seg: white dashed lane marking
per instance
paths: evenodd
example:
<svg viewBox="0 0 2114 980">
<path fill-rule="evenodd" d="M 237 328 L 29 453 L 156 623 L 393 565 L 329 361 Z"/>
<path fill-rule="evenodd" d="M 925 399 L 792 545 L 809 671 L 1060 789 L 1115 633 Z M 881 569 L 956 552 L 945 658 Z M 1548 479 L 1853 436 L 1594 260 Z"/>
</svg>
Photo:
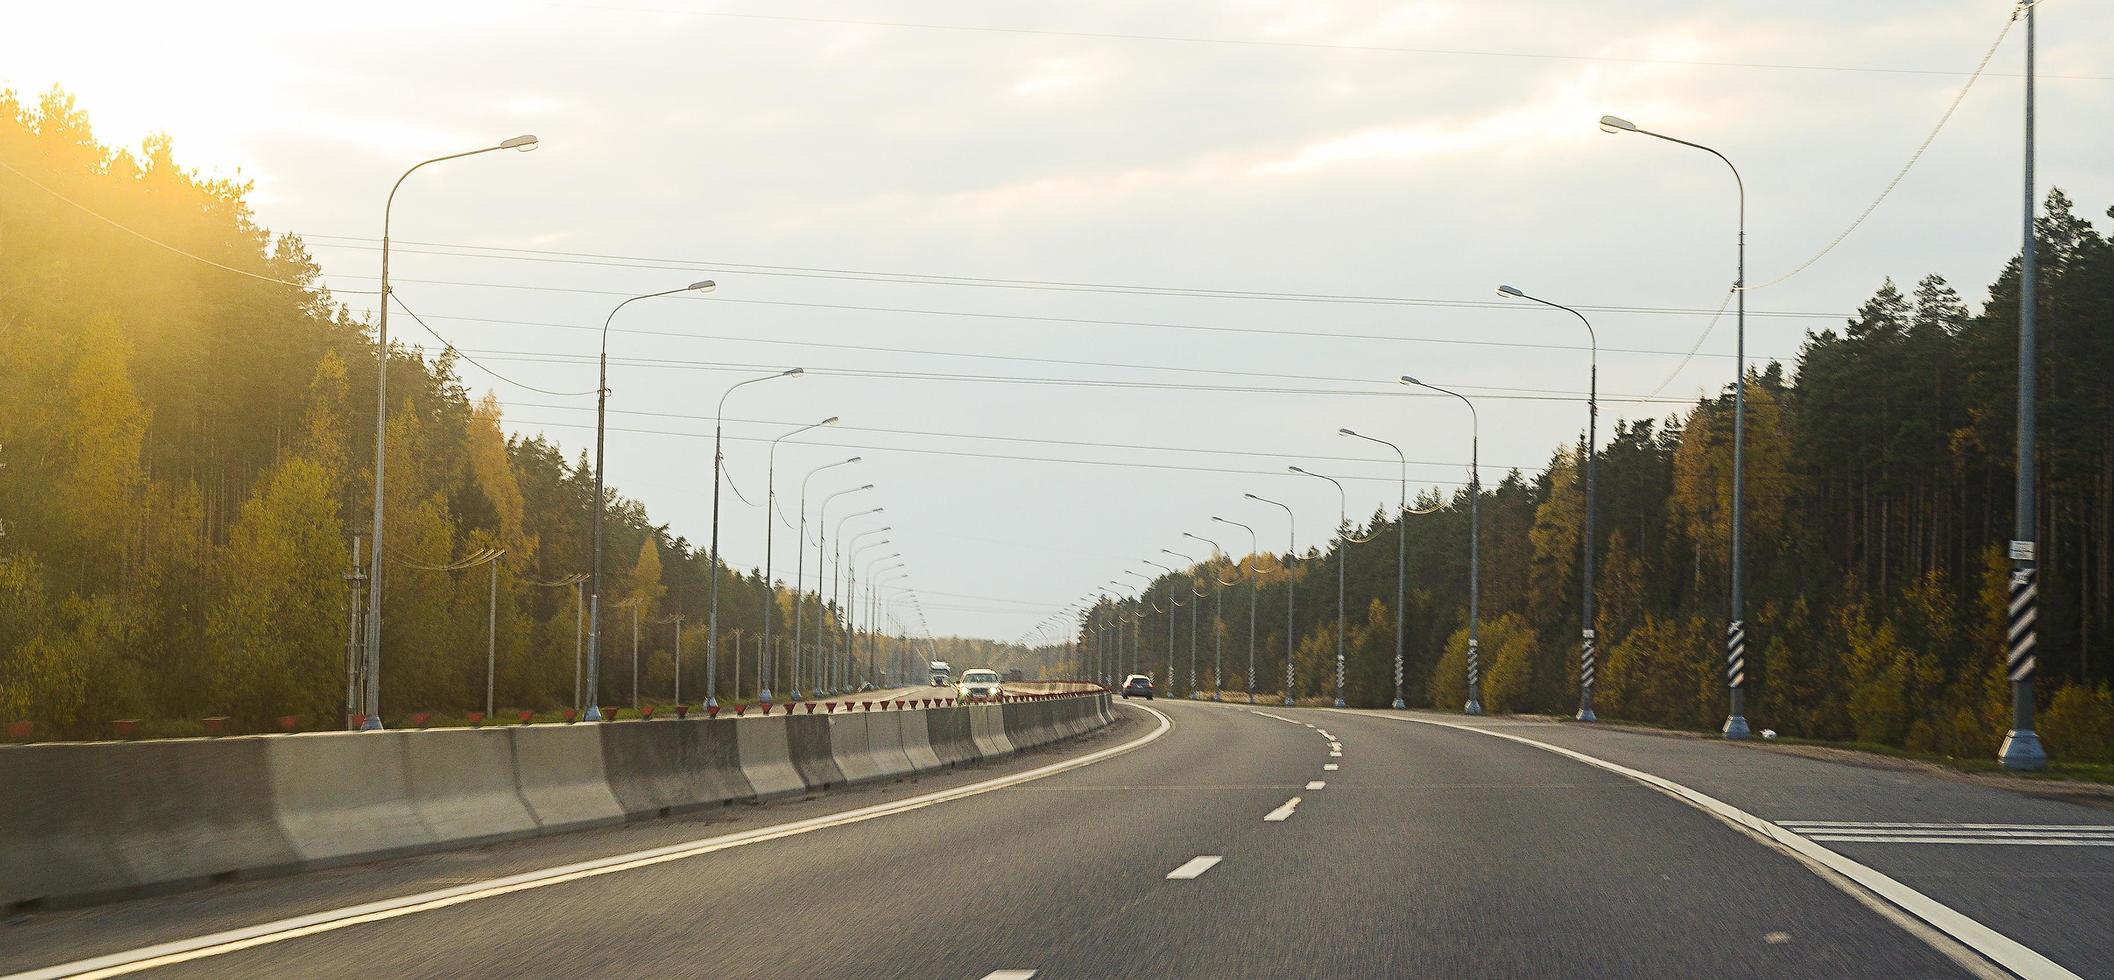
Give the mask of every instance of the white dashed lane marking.
<svg viewBox="0 0 2114 980">
<path fill-rule="evenodd" d="M 1339 758 L 1343 757 L 1343 752 L 1340 750 L 1331 750 L 1330 755 L 1331 758 Z"/>
<path fill-rule="evenodd" d="M 1317 780 L 1306 783 L 1305 789 L 1310 791 L 1315 790 L 1319 790 L 1325 788 L 1326 783 L 1324 781 Z"/>
<path fill-rule="evenodd" d="M 1032 980 L 1037 971 L 1033 970 L 996 970 L 986 975 L 982 980 Z"/>
<path fill-rule="evenodd" d="M 1328 763 L 1323 766 L 1324 771 L 1339 771 L 1340 767 L 1337 763 Z"/>
<path fill-rule="evenodd" d="M 1294 812 L 1301 801 L 1301 797 L 1293 797 L 1280 807 L 1272 811 L 1263 818 L 1267 822 L 1282 822 L 1288 819 Z"/>
<path fill-rule="evenodd" d="M 1165 875 L 1167 880 L 1191 880 L 1201 876 L 1222 861 L 1222 856 L 1212 855 L 1202 855 L 1194 858 Z"/>
</svg>

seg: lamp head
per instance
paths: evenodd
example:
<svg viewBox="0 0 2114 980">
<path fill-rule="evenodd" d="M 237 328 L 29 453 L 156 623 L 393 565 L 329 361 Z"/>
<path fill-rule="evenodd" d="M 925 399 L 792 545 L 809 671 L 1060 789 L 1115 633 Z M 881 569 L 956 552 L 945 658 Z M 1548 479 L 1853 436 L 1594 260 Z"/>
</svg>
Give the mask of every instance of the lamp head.
<svg viewBox="0 0 2114 980">
<path fill-rule="evenodd" d="M 1260 501 L 1262 499 L 1251 493 L 1244 493 L 1244 497 L 1251 499 Z"/>
<path fill-rule="evenodd" d="M 524 152 L 533 151 L 539 144 L 538 138 L 534 135 L 524 134 L 506 140 L 499 144 L 500 149 L 514 149 Z"/>
<path fill-rule="evenodd" d="M 1359 434 L 1348 428 L 1339 428 L 1339 434 L 1344 436 L 1355 437 Z"/>
<path fill-rule="evenodd" d="M 847 464 L 855 464 L 861 462 L 864 457 L 856 456 L 843 461 Z"/>
<path fill-rule="evenodd" d="M 1599 121 L 1599 127 L 1602 131 L 1610 133 L 1631 132 L 1638 131 L 1636 125 L 1622 118 L 1611 115 L 1603 115 Z"/>
<path fill-rule="evenodd" d="M 875 488 L 875 484 L 867 484 L 857 488 L 862 491 L 867 490 L 871 490 Z"/>
<path fill-rule="evenodd" d="M 819 426 L 832 426 L 838 423 L 841 419 L 837 416 L 832 416 L 816 424 Z"/>
<path fill-rule="evenodd" d="M 1296 465 L 1292 465 L 1288 467 L 1289 472 L 1301 474 L 1306 474 L 1308 471 L 1303 470 L 1302 468 Z"/>
<path fill-rule="evenodd" d="M 794 377 L 804 375 L 804 368 L 796 367 L 782 371 L 780 377 Z"/>
<path fill-rule="evenodd" d="M 1422 382 L 1412 376 L 1404 375 L 1399 379 L 1402 384 L 1417 386 L 1422 386 Z"/>
<path fill-rule="evenodd" d="M 1519 298 L 1523 298 L 1525 294 L 1520 290 L 1510 285 L 1501 285 L 1497 287 L 1498 294 Z"/>
<path fill-rule="evenodd" d="M 686 291 L 701 292 L 710 292 L 716 289 L 716 281 L 707 279 L 695 282 L 686 287 Z"/>
</svg>

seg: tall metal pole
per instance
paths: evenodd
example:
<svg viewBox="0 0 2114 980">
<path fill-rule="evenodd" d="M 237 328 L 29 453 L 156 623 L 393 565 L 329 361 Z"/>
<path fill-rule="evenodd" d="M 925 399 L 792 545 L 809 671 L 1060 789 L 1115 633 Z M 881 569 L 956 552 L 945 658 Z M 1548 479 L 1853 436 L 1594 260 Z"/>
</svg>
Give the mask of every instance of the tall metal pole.
<svg viewBox="0 0 2114 980">
<path fill-rule="evenodd" d="M 606 405 L 609 393 L 607 350 L 608 333 L 615 315 L 632 302 L 690 291 L 706 292 L 716 287 L 712 280 L 703 280 L 679 289 L 665 290 L 631 297 L 617 304 L 607 316 L 600 337 L 598 360 L 595 472 L 591 581 L 589 588 L 585 706 L 583 718 L 589 721 L 602 721 L 599 705 L 599 615 L 603 560 L 603 531 L 606 493 L 605 489 Z"/>
<path fill-rule="evenodd" d="M 1248 632 L 1248 647 L 1247 686 L 1248 703 L 1254 704 L 1256 689 L 1255 659 L 1256 606 L 1259 595 L 1259 579 L 1261 571 L 1259 563 L 1256 568 L 1248 570 L 1251 590 L 1250 613 L 1250 628 Z M 1247 532 L 1251 540 L 1250 559 L 1259 557 L 1259 540 L 1252 526 L 1214 516 L 1211 520 L 1241 528 Z"/>
<path fill-rule="evenodd" d="M 780 442 L 816 427 L 831 425 L 838 421 L 838 417 L 833 416 L 820 422 L 798 427 L 771 440 L 767 452 L 766 532 L 765 586 L 767 599 L 763 615 L 763 643 L 766 650 L 773 649 L 770 642 L 771 628 L 777 611 L 775 580 L 773 576 L 774 534 L 776 520 L 775 501 L 775 451 Z M 796 574 L 794 593 L 797 620 L 797 608 L 800 604 L 800 581 Z M 804 555 L 804 548 L 796 545 L 796 552 Z M 768 671 L 763 671 L 759 676 L 768 677 Z"/>
<path fill-rule="evenodd" d="M 1286 512 L 1288 520 L 1288 545 L 1284 564 L 1286 573 L 1286 644 L 1284 705 L 1289 706 L 1295 704 L 1294 689 L 1294 592 L 1295 580 L 1290 571 L 1290 564 L 1296 557 L 1296 518 L 1291 507 L 1284 503 L 1247 492 L 1246 498 L 1278 506 Z"/>
<path fill-rule="evenodd" d="M 1585 435 L 1584 477 L 1585 489 L 1584 537 L 1582 543 L 1582 618 L 1580 668 L 1580 705 L 1575 719 L 1594 722 L 1593 689 L 1596 671 L 1596 638 L 1594 573 L 1597 538 L 1594 524 L 1597 512 L 1595 492 L 1597 460 L 1597 334 L 1588 319 L 1578 310 L 1525 293 L 1509 285 L 1500 285 L 1499 292 L 1570 313 L 1586 326 L 1589 337 L 1589 376 L 1588 425 Z"/>
<path fill-rule="evenodd" d="M 349 624 L 346 656 L 347 678 L 347 690 L 344 713 L 346 728 L 353 728 L 352 716 L 359 713 L 362 687 L 359 683 L 363 658 L 360 625 L 363 598 L 361 592 L 365 577 L 361 569 L 361 534 L 353 533 L 351 550 L 352 568 L 344 577 L 349 586 Z"/>
<path fill-rule="evenodd" d="M 504 552 L 494 555 L 489 563 L 490 567 L 488 602 L 488 644 L 487 681 L 485 695 L 485 714 L 488 719 L 492 717 L 494 704 L 494 680 L 496 668 L 496 589 L 499 561 Z"/>
<path fill-rule="evenodd" d="M 799 543 L 793 547 L 795 558 L 793 565 L 793 667 L 786 675 L 793 688 L 793 699 L 799 702 L 799 645 L 801 641 L 801 626 L 809 609 L 802 592 L 808 577 L 808 483 L 820 471 L 859 462 L 860 456 L 815 467 L 799 478 Z M 816 587 L 815 602 L 822 602 L 822 589 Z M 823 556 L 819 554 L 813 556 L 819 569 Z"/>
<path fill-rule="evenodd" d="M 531 150 L 538 144 L 535 136 L 523 135 L 506 140 L 497 145 L 428 159 L 409 167 L 395 182 L 386 198 L 380 264 L 380 283 L 377 307 L 377 415 L 375 424 L 370 566 L 368 578 L 365 660 L 364 730 L 381 730 L 379 699 L 379 676 L 381 625 L 387 406 L 387 377 L 389 353 L 388 314 L 391 296 L 389 265 L 394 194 L 412 173 L 430 164 L 505 149 Z"/>
<path fill-rule="evenodd" d="M 824 564 L 823 551 L 826 535 L 826 516 L 828 504 L 840 495 L 874 489 L 873 483 L 837 491 L 825 497 L 818 507 L 817 530 L 817 561 L 818 575 L 816 592 L 818 611 L 817 637 L 814 662 L 820 663 L 826 630 L 826 621 L 822 615 L 826 608 L 824 604 Z M 791 691 L 790 700 L 796 702 L 802 700 L 803 679 L 801 673 L 802 655 L 797 639 L 801 624 L 801 610 L 805 606 L 796 606 L 796 641 L 788 674 Z M 806 480 L 825 467 L 809 472 L 802 485 L 802 541 L 804 546 Z M 862 457 L 853 457 L 833 466 L 857 462 Z M 801 579 L 801 573 L 796 573 L 796 582 Z M 871 513 L 878 512 L 876 507 Z"/>
<path fill-rule="evenodd" d="M 575 670 L 573 690 L 573 706 L 576 712 L 581 708 L 582 690 L 582 664 L 583 648 L 582 641 L 585 620 L 584 589 L 587 580 L 583 577 L 573 581 L 576 595 L 575 638 Z"/>
<path fill-rule="evenodd" d="M 1400 462 L 1399 498 L 1397 518 L 1398 530 L 1398 557 L 1397 600 L 1395 608 L 1394 698 L 1391 706 L 1397 710 L 1404 709 L 1404 655 L 1406 620 L 1406 519 L 1408 515 L 1406 491 L 1406 456 L 1396 444 L 1342 428 L 1340 434 L 1386 446 L 1395 452 Z"/>
<path fill-rule="evenodd" d="M 2037 668 L 2037 581 L 2036 520 L 2037 245 L 2034 177 L 2035 77 L 2035 3 L 2025 4 L 2025 123 L 2023 169 L 2023 229 L 2021 258 L 2018 354 L 2017 433 L 2014 534 L 2008 551 L 2014 565 L 2009 587 L 2006 664 L 2012 690 L 2013 722 L 2000 748 L 1999 759 L 2007 769 L 2043 770 L 2047 759 L 2034 727 L 2034 678 Z"/>
<path fill-rule="evenodd" d="M 797 377 L 805 372 L 797 367 L 773 374 L 744 380 L 728 387 L 719 400 L 715 415 L 712 504 L 708 572 L 710 577 L 708 627 L 708 648 L 717 651 L 717 630 L 719 585 L 722 575 L 719 546 L 720 487 L 722 482 L 723 452 L 722 448 L 724 405 L 728 397 L 737 389 L 743 386 L 782 377 Z M 705 704 L 708 709 L 717 705 L 716 669 L 718 657 L 708 658 L 707 696 Z M 770 622 L 767 612 L 765 622 Z"/>
<path fill-rule="evenodd" d="M 1730 605 L 1725 649 L 1729 707 L 1723 733 L 1728 739 L 1745 739 L 1751 732 L 1744 714 L 1744 696 L 1747 640 L 1744 619 L 1744 426 L 1746 377 L 1744 351 L 1745 278 L 1744 273 L 1745 237 L 1744 224 L 1745 208 L 1744 183 L 1736 167 L 1722 153 L 1707 146 L 1644 129 L 1618 117 L 1603 116 L 1599 127 L 1610 133 L 1633 132 L 1708 152 L 1719 159 L 1732 172 L 1738 194 L 1737 273 L 1733 288 L 1737 298 L 1735 416 L 1731 512 Z"/>
<path fill-rule="evenodd" d="M 1333 478 L 1292 466 L 1289 471 L 1329 481 L 1338 489 L 1340 502 L 1338 531 L 1339 571 L 1338 609 L 1339 619 L 1336 640 L 1336 690 L 1334 706 L 1338 708 L 1345 707 L 1344 691 L 1345 675 L 1345 631 L 1347 627 L 1346 596 L 1348 542 L 1347 494 L 1341 483 Z"/>
<path fill-rule="evenodd" d="M 1464 714 L 1481 715 L 1479 655 L 1479 547 L 1480 539 L 1479 516 L 1480 483 L 1479 450 L 1479 414 L 1471 400 L 1455 391 L 1422 382 L 1405 374 L 1399 379 L 1402 383 L 1449 395 L 1461 401 L 1471 412 L 1471 460 L 1469 489 L 1471 527 L 1470 569 L 1471 573 L 1467 653 L 1468 700 L 1464 707 Z"/>
<path fill-rule="evenodd" d="M 672 617 L 674 624 L 674 656 L 675 664 L 673 690 L 673 701 L 679 705 L 683 703 L 680 693 L 680 686 L 682 674 L 682 631 L 683 615 L 677 614 Z M 739 684 L 738 680 L 735 686 L 738 699 Z"/>
</svg>

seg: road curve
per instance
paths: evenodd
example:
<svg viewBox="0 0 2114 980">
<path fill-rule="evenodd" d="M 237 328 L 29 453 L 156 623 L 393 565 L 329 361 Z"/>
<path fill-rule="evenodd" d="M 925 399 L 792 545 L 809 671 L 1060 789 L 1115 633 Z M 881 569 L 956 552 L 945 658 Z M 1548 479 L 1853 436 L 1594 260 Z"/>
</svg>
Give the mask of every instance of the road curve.
<svg viewBox="0 0 2114 980">
<path fill-rule="evenodd" d="M 1039 977 L 1426 976 L 1974 976 L 1973 965 L 1832 884 L 1790 855 L 1636 780 L 1488 735 L 1356 714 L 1165 701 L 1117 708 L 1126 724 L 1056 753 L 1038 753 L 1007 772 L 1130 743 L 1172 723 L 1157 740 L 1068 771 L 905 812 L 269 943 L 153 971 L 172 976 L 627 974 L 981 978 L 1012 969 Z M 258 893 L 229 890 L 122 905 L 95 914 L 141 943 L 331 907 L 376 897 L 373 886 L 355 897 L 344 873 L 297 877 Z M 74 960 L 64 922 L 30 921 L 0 970 Z M 740 820 L 758 828 L 816 816 L 816 810 L 772 805 Z M 836 810 L 874 802 L 852 791 Z M 510 851 L 513 871 L 538 851 Z M 996 771 L 951 777 L 964 787 Z M 551 864 L 573 855 L 546 843 Z"/>
</svg>

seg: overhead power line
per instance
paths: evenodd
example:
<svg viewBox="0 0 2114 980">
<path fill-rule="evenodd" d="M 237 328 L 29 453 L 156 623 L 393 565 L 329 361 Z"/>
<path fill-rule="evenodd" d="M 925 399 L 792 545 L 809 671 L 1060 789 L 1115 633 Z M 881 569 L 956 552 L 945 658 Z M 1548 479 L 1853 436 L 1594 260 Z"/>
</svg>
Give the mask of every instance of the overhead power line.
<svg viewBox="0 0 2114 980">
<path fill-rule="evenodd" d="M 1179 34 L 1053 29 L 773 14 L 642 5 L 572 2 L 545 2 L 546 6 L 623 13 L 679 14 L 724 19 L 823 25 L 869 27 L 917 31 L 1058 37 L 1089 40 L 1107 40 L 1280 49 L 1359 52 L 1457 57 L 1805 72 L 1831 72 L 1925 76 L 1958 76 L 1958 70 L 1901 68 L 1895 67 L 1672 59 L 1504 50 L 1361 44 L 1339 42 L 1221 37 Z M 2114 76 L 2086 75 L 2051 75 L 2043 77 L 2071 80 L 2114 81 Z"/>
</svg>

